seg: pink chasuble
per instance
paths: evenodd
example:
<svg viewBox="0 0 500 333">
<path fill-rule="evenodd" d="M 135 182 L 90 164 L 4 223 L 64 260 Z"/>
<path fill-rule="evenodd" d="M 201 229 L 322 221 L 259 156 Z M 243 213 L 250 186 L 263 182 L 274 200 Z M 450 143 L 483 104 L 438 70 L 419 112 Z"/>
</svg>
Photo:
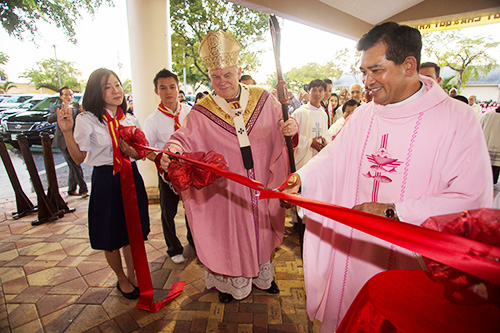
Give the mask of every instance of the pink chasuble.
<svg viewBox="0 0 500 333">
<path fill-rule="evenodd" d="M 474 114 L 465 104 L 448 97 L 437 84 L 427 78 L 419 77 L 424 83 L 425 94 L 403 105 L 388 107 L 369 103 L 357 108 L 338 136 L 330 144 L 298 171 L 302 180 L 302 196 L 349 207 L 366 202 L 394 203 L 401 220 L 418 225 L 431 216 L 491 206 L 493 193 L 488 154 L 480 126 Z M 379 272 L 390 269 L 419 269 L 419 263 L 413 253 L 306 210 L 306 230 L 304 244 L 304 269 L 307 299 L 307 308 L 310 318 L 322 321 L 322 332 L 334 332 L 356 295 L 367 280 Z"/>
<path fill-rule="evenodd" d="M 278 200 L 259 200 L 255 191 L 221 177 L 214 183 L 199 190 L 192 188 L 181 193 L 199 259 L 211 272 L 236 277 L 254 277 L 258 275 L 260 265 L 269 261 L 275 248 L 281 244 L 284 227 L 285 210 L 280 207 Z M 262 182 L 267 187 L 274 188 L 280 185 L 289 173 L 288 158 L 283 137 L 279 129 L 279 122 L 282 118 L 281 113 L 281 106 L 269 93 L 258 87 L 251 87 L 248 109 L 251 115 L 246 124 L 255 167 L 249 171 L 244 168 L 238 140 L 233 126 L 224 120 L 223 116 L 211 97 L 207 96 L 203 103 L 195 105 L 187 117 L 184 126 L 173 134 L 166 147 L 175 152 L 216 151 L 224 156 L 231 171 Z"/>
</svg>

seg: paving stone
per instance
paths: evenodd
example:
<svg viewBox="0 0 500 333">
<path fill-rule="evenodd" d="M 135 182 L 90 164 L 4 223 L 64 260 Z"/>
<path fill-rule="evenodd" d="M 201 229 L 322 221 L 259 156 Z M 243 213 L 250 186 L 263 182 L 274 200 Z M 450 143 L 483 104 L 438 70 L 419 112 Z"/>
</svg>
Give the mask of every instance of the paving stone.
<svg viewBox="0 0 500 333">
<path fill-rule="evenodd" d="M 85 307 L 85 305 L 76 304 L 64 308 L 40 318 L 45 332 L 64 332 L 68 327 L 76 318 Z"/>
<path fill-rule="evenodd" d="M 24 277 L 25 275 L 24 271 L 22 267 L 0 267 L 0 281 L 3 283 L 17 279 L 21 277 Z"/>
<path fill-rule="evenodd" d="M 175 322 L 162 319 L 153 322 L 138 330 L 140 332 L 174 332 L 175 328 L 176 322 Z M 189 331 L 185 331 L 183 332 L 187 332 Z"/>
<path fill-rule="evenodd" d="M 228 312 L 224 313 L 223 321 L 231 323 L 231 322 L 242 323 L 248 323 L 248 324 L 252 323 L 253 318 L 252 313 L 240 312 Z"/>
<path fill-rule="evenodd" d="M 268 309 L 267 315 L 268 313 L 268 323 L 271 324 L 282 324 L 281 308 L 279 304 L 268 304 L 267 311 Z"/>
<path fill-rule="evenodd" d="M 34 286 L 32 287 L 30 286 L 17 295 L 16 297 L 9 301 L 9 303 L 29 303 L 34 304 L 46 294 L 48 293 L 51 288 L 52 287 L 44 286 Z"/>
<path fill-rule="evenodd" d="M 255 289 L 246 299 L 223 304 L 218 301 L 218 291 L 206 289 L 204 280 L 205 268 L 198 258 L 192 257 L 181 265 L 174 265 L 165 253 L 166 249 L 161 226 L 159 205 L 150 205 L 151 233 L 145 245 L 154 289 L 154 302 L 163 300 L 174 282 L 187 281 L 183 293 L 156 313 L 137 309 L 135 300 L 127 300 L 115 289 L 116 277 L 106 262 L 103 251 L 97 251 L 90 248 L 86 215 L 88 202 L 73 200 L 68 205 L 77 207 L 77 212 L 65 215 L 64 220 L 36 227 L 30 225 L 33 216 L 15 222 L 7 217 L 5 221 L 0 223 L 0 299 L 7 303 L 0 302 L 0 331 L 47 332 L 133 332 L 137 331 L 196 332 L 319 332 L 320 322 L 309 322 L 305 309 L 305 298 L 302 263 L 296 234 L 285 233 L 285 240 L 275 253 L 276 281 L 281 290 L 280 295 L 271 295 Z M 179 213 L 176 223 L 181 241 L 186 244 L 184 215 Z M 26 311 L 28 322 L 24 319 Z M 0 214 L 3 207 L 0 202 Z M 23 320 L 19 319 L 22 312 Z"/>
<path fill-rule="evenodd" d="M 15 249 L 11 249 L 11 250 L 0 252 L 0 261 L 11 261 L 18 257 L 19 255 L 17 250 Z"/>
<path fill-rule="evenodd" d="M 82 277 L 78 277 L 74 279 L 58 285 L 53 287 L 49 292 L 49 294 L 61 294 L 82 295 L 89 287 L 85 281 Z"/>
<path fill-rule="evenodd" d="M 207 329 L 208 319 L 194 319 L 192 322 L 189 332 L 206 332 Z"/>
<path fill-rule="evenodd" d="M 78 299 L 76 303 L 83 304 L 102 304 L 107 297 L 110 293 L 112 289 L 110 288 L 88 288 L 84 294 Z"/>
<path fill-rule="evenodd" d="M 252 333 L 253 331 L 253 326 L 250 324 L 239 324 L 238 327 L 238 333 Z"/>
<path fill-rule="evenodd" d="M 80 263 L 86 259 L 85 257 L 81 256 L 69 256 L 59 262 L 56 266 L 61 267 L 77 267 Z"/>
<path fill-rule="evenodd" d="M 7 311 L 9 323 L 11 328 L 13 329 L 20 326 L 32 321 L 38 319 L 38 316 L 36 308 L 34 304 L 7 304 Z"/>
<path fill-rule="evenodd" d="M 267 306 L 266 304 L 250 303 L 240 303 L 239 308 L 239 309 L 242 312 L 257 313 L 267 313 Z"/>
<path fill-rule="evenodd" d="M 51 268 L 56 266 L 59 262 L 60 261 L 54 260 L 55 261 L 42 260 L 38 260 L 34 259 L 36 260 L 31 261 L 25 265 L 23 267 L 26 274 L 27 275 L 33 274 L 44 270 L 48 268 Z"/>
<path fill-rule="evenodd" d="M 85 307 L 70 325 L 65 332 L 70 333 L 74 332 L 78 333 L 83 332 L 104 322 L 110 319 L 104 310 L 100 305 L 86 305 Z"/>
<path fill-rule="evenodd" d="M 224 304 L 220 303 L 212 303 L 210 308 L 209 320 L 215 320 L 222 321 L 224 314 Z"/>
<path fill-rule="evenodd" d="M 253 325 L 254 329 L 263 329 L 267 331 L 268 321 L 268 317 L 267 312 L 265 313 L 254 313 L 253 316 Z"/>
<path fill-rule="evenodd" d="M 80 276 L 79 272 L 75 268 L 71 267 L 54 267 L 35 273 L 31 274 L 27 276 L 28 282 L 30 285 L 37 286 L 55 286 L 62 283 L 72 280 Z"/>
<path fill-rule="evenodd" d="M 117 324 L 113 320 L 109 320 L 99 325 L 96 333 L 101 333 L 99 332 L 108 333 L 121 333 L 121 330 Z"/>
<path fill-rule="evenodd" d="M 23 332 L 27 332 L 34 333 L 43 332 L 43 328 L 39 319 L 37 319 L 30 322 L 28 322 L 14 329 L 12 329 L 12 333 Z"/>
<path fill-rule="evenodd" d="M 73 304 L 75 303 L 79 296 L 73 295 L 45 295 L 36 302 L 36 306 L 38 311 L 39 317 L 42 317 Z"/>
<path fill-rule="evenodd" d="M 134 331 L 140 328 L 140 327 L 134 319 L 130 314 L 130 313 L 127 312 L 120 315 L 113 318 L 113 319 L 122 332 L 126 333 Z"/>
<path fill-rule="evenodd" d="M 268 327 L 268 332 L 277 332 L 299 332 L 297 325 L 287 324 L 269 324 Z"/>
<path fill-rule="evenodd" d="M 5 294 L 16 294 L 16 295 L 24 291 L 28 286 L 27 280 L 25 276 L 23 276 L 16 279 L 2 283 L 3 290 Z"/>
<path fill-rule="evenodd" d="M 36 256 L 17 256 L 15 259 L 11 260 L 5 264 L 6 267 L 13 266 L 17 266 L 21 267 L 26 265 L 36 258 Z"/>
<path fill-rule="evenodd" d="M 185 332 L 189 332 L 190 328 L 191 328 L 192 322 L 190 321 L 176 321 L 174 330 L 173 332 L 183 333 Z"/>
</svg>

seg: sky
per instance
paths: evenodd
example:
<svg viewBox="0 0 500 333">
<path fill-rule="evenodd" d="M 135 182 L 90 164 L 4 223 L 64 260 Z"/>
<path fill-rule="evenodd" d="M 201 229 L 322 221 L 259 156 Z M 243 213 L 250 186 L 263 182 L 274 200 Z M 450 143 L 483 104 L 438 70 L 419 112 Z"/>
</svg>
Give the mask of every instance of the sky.
<svg viewBox="0 0 500 333">
<path fill-rule="evenodd" d="M 33 67 L 37 61 L 55 57 L 55 50 L 59 60 L 71 61 L 82 74 L 80 79 L 86 80 L 94 69 L 104 67 L 114 70 L 120 77 L 124 81 L 131 76 L 126 5 L 126 1 L 115 1 L 115 7 L 104 6 L 99 9 L 94 19 L 85 14 L 82 20 L 77 23 L 76 30 L 77 45 L 68 42 L 61 30 L 56 27 L 47 23 L 38 23 L 37 27 L 41 34 L 35 39 L 36 45 L 28 38 L 23 42 L 9 36 L 4 30 L 0 28 L 0 50 L 6 53 L 10 58 L 9 62 L 1 67 L 7 72 L 8 80 L 18 83 L 27 83 L 28 79 L 18 77 L 25 71 Z M 294 67 L 300 67 L 310 62 L 323 64 L 332 58 L 336 51 L 345 48 L 355 48 L 355 41 L 326 32 L 291 21 L 285 20 L 281 27 L 282 34 L 281 43 L 281 61 L 283 72 L 287 72 Z M 272 49 L 270 33 L 267 40 L 263 45 L 264 52 L 261 56 L 262 67 L 255 73 L 250 73 L 258 83 L 264 82 L 268 75 L 275 72 L 275 62 Z M 466 36 L 497 36 L 496 40 L 500 41 L 500 24 L 493 24 L 461 30 Z M 496 57 L 500 63 L 500 47 L 496 53 Z"/>
</svg>

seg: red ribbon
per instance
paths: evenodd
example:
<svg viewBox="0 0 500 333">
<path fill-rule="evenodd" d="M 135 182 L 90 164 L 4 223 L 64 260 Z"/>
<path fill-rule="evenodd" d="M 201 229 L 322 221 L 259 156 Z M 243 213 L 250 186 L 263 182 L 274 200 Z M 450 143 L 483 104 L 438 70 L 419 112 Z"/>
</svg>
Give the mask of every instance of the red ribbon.
<svg viewBox="0 0 500 333">
<path fill-rule="evenodd" d="M 120 176 L 122 196 L 129 242 L 140 291 L 140 297 L 136 307 L 151 312 L 156 312 L 182 293 L 186 281 L 173 283 L 173 284 L 166 298 L 162 301 L 153 304 L 153 289 L 143 237 L 140 215 L 137 200 L 135 183 L 130 159 L 122 153 L 119 147 L 119 138 L 122 130 L 127 130 L 117 122 L 120 117 L 120 112 L 123 117 L 120 120 L 126 118 L 118 107 L 117 118 L 113 118 L 105 111 L 103 118 L 107 121 L 113 143 L 113 175 L 119 172 Z M 138 144 L 136 139 L 133 144 Z"/>
<path fill-rule="evenodd" d="M 500 248 L 455 235 L 447 234 L 391 219 L 319 201 L 264 188 L 263 184 L 259 182 L 223 169 L 167 151 L 155 149 L 169 155 L 189 162 L 199 167 L 210 171 L 256 190 L 260 191 L 259 199 L 268 199 L 275 198 L 287 201 L 291 203 L 379 238 L 465 272 L 496 284 L 500 285 Z M 150 147 L 137 145 L 136 148 L 154 150 Z"/>
</svg>

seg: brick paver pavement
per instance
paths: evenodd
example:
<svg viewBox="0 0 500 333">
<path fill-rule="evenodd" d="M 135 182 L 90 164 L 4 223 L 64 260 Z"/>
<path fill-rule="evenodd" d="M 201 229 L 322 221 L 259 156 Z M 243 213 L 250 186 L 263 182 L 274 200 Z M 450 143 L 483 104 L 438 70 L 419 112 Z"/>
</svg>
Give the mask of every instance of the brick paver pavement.
<svg viewBox="0 0 500 333">
<path fill-rule="evenodd" d="M 204 289 L 204 267 L 194 255 L 181 265 L 174 264 L 166 254 L 166 247 L 161 228 L 159 204 L 150 204 L 151 231 L 146 247 L 156 300 L 163 299 L 173 282 L 186 281 L 185 289 L 179 297 L 155 314 L 135 308 L 136 302 L 123 298 L 116 288 L 116 278 L 107 264 L 102 252 L 92 250 L 88 240 L 87 217 L 88 200 L 77 197 L 65 197 L 70 207 L 76 208 L 75 212 L 67 214 L 57 221 L 33 227 L 30 222 L 36 219 L 36 213 L 17 220 L 11 219 L 11 212 L 16 210 L 14 198 L 3 200 L 0 205 L 0 332 L 132 332 L 136 331 L 163 332 L 319 332 L 320 322 L 310 322 L 306 314 L 303 269 L 297 237 L 287 222 L 283 244 L 275 252 L 276 281 L 281 291 L 279 295 L 270 295 L 255 289 L 247 299 L 224 304 L 218 302 L 218 292 Z M 187 244 L 183 210 L 181 206 L 177 218 L 177 231 L 183 244 Z M 36 196 L 31 201 L 36 204 Z"/>
</svg>

